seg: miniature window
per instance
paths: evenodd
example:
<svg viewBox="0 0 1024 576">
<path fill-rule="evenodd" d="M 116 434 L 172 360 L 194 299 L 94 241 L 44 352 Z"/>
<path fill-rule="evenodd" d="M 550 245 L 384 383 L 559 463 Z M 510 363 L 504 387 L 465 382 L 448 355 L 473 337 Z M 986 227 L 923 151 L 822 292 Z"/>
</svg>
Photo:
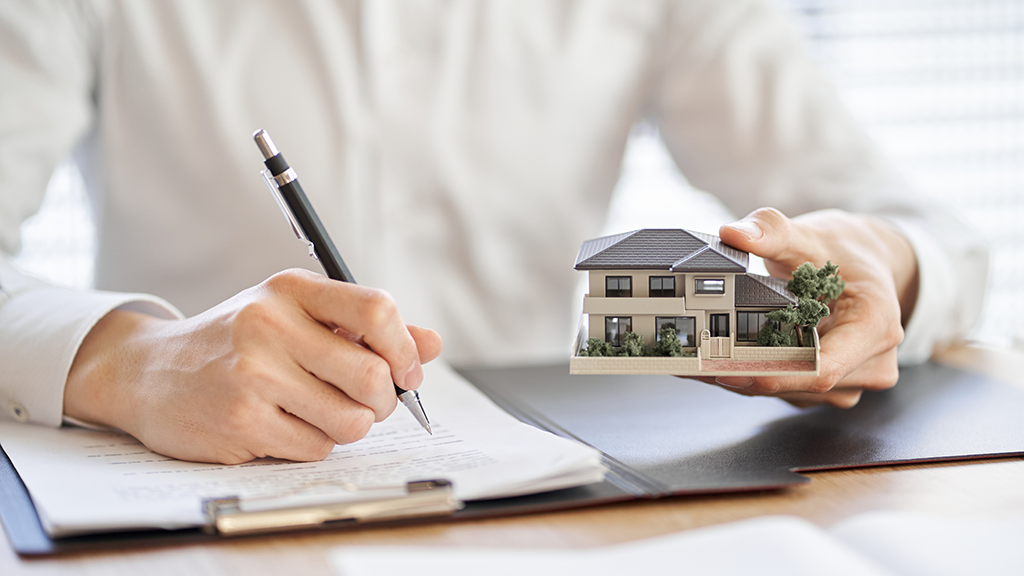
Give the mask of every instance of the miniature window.
<svg viewBox="0 0 1024 576">
<path fill-rule="evenodd" d="M 606 297 L 632 297 L 631 276 L 606 276 L 606 289 L 605 291 Z"/>
<path fill-rule="evenodd" d="M 606 342 L 613 346 L 622 346 L 625 334 L 632 331 L 632 317 L 605 317 L 605 323 L 606 333 L 605 338 Z"/>
<path fill-rule="evenodd" d="M 710 332 L 711 337 L 729 337 L 729 314 L 710 314 Z"/>
<path fill-rule="evenodd" d="M 695 294 L 714 295 L 720 295 L 725 293 L 725 280 L 722 278 L 699 278 L 695 280 Z"/>
<path fill-rule="evenodd" d="M 767 312 L 745 312 L 737 311 L 737 341 L 750 342 L 757 342 L 760 332 L 768 322 L 766 316 Z M 779 323 L 774 323 L 777 327 Z"/>
<path fill-rule="evenodd" d="M 675 278 L 672 276 L 651 276 L 649 280 L 649 297 L 675 297 Z"/>
<path fill-rule="evenodd" d="M 656 340 L 660 340 L 661 329 L 668 327 L 672 328 L 676 333 L 683 346 L 690 347 L 695 346 L 695 317 L 656 317 Z"/>
</svg>

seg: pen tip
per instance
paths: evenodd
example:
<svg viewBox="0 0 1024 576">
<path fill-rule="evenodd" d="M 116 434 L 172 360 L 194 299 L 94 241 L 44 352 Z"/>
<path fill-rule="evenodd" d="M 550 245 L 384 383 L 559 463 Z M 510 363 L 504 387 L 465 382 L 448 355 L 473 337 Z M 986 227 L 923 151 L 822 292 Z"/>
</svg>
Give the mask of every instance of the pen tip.
<svg viewBox="0 0 1024 576">
<path fill-rule="evenodd" d="M 428 434 L 432 435 L 432 430 L 429 424 L 428 423 L 425 427 L 425 428 L 428 433 Z"/>
</svg>

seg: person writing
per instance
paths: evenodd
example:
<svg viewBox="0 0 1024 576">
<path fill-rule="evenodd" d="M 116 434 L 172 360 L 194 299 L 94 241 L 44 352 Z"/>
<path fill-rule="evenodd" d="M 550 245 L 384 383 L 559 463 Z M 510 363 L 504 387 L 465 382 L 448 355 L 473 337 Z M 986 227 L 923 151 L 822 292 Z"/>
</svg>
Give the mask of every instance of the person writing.
<svg viewBox="0 0 1024 576">
<path fill-rule="evenodd" d="M 447 361 L 481 364 L 552 360 L 568 355 L 576 278 L 570 264 L 581 239 L 595 236 L 605 218 L 630 126 L 643 115 L 655 120 L 677 164 L 693 185 L 713 193 L 743 219 L 721 228 L 723 241 L 764 258 L 772 274 L 784 275 L 805 261 L 839 263 L 848 288 L 823 327 L 820 377 L 720 379 L 719 384 L 744 394 L 774 395 L 796 404 L 855 405 L 863 392 L 895 384 L 899 361 L 922 361 L 939 345 L 961 338 L 978 314 L 987 272 L 985 244 L 953 215 L 912 192 L 871 144 L 812 66 L 789 22 L 763 1 L 417 2 L 127 2 L 82 0 L 75 2 L 7 2 L 0 6 L 0 327 L 0 396 L 10 417 L 53 427 L 65 421 L 122 428 L 158 452 L 184 459 L 233 463 L 266 456 L 308 461 L 325 457 L 336 443 L 352 442 L 396 408 L 393 384 L 416 390 L 422 382 L 422 364 L 439 356 L 443 334 Z M 71 155 L 82 171 L 99 233 L 94 292 L 51 286 L 20 273 L 8 261 L 19 245 L 19 224 L 37 210 L 53 167 Z M 314 267 L 294 245 L 256 175 L 260 161 L 248 135 L 266 127 L 298 170 L 329 231 L 364 285 L 340 284 L 301 267 Z"/>
</svg>

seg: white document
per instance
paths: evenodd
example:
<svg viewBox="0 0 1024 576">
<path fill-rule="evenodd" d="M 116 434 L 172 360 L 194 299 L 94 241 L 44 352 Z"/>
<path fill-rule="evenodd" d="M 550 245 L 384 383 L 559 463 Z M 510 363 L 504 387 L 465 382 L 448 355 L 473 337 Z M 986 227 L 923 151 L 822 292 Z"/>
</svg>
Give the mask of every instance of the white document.
<svg viewBox="0 0 1024 576">
<path fill-rule="evenodd" d="M 368 546 L 336 548 L 329 557 L 336 576 L 476 576 L 483 573 L 489 576 L 564 576 L 568 574 L 607 575 L 640 574 L 651 576 L 683 574 L 813 576 L 824 574 L 840 576 L 958 576 L 964 574 L 984 574 L 988 576 L 1015 576 L 1022 573 L 1024 549 L 1019 543 L 1024 534 L 1024 519 L 976 520 L 941 519 L 905 513 L 882 512 L 854 516 L 827 531 L 804 519 L 791 516 L 768 516 L 618 545 L 567 550 L 496 548 Z"/>
<path fill-rule="evenodd" d="M 1024 572 L 1024 518 L 978 519 L 954 518 L 886 511 L 861 514 L 844 520 L 828 529 L 831 535 L 872 561 L 901 576 L 957 576 L 967 574 L 983 574 L 987 576 L 1018 576 Z"/>
<path fill-rule="evenodd" d="M 456 498 L 470 500 L 519 495 L 601 482 L 605 471 L 598 451 L 523 424 L 493 404 L 489 399 L 445 365 L 435 362 L 425 366 L 425 385 L 420 394 L 435 435 L 428 435 L 401 404 L 386 421 L 375 425 L 364 440 L 336 448 L 325 461 L 310 463 L 265 459 L 232 466 L 182 462 L 153 453 L 128 435 L 65 427 L 61 430 L 0 421 L 0 441 L 29 491 L 50 536 L 150 527 L 173 529 L 203 525 L 202 499 L 220 497 L 256 498 L 278 495 L 300 487 L 350 483 L 363 488 L 437 478 L 451 480 Z"/>
<path fill-rule="evenodd" d="M 881 576 L 887 574 L 868 560 L 861 558 L 809 522 L 795 517 L 773 516 L 722 525 L 619 545 L 568 550 L 487 548 L 421 547 L 348 547 L 332 550 L 330 560 L 336 576 L 408 576 L 476 576 L 480 574 L 491 576 L 563 576 L 575 574 L 618 576 L 636 574 L 647 576 L 670 576 L 692 574 L 780 576 Z"/>
</svg>

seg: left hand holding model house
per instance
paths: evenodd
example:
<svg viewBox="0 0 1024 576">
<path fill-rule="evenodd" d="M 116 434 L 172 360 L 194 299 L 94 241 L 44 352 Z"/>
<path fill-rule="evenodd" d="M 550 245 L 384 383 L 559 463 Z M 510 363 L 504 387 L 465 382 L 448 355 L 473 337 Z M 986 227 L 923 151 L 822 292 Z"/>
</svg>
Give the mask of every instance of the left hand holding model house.
<svg viewBox="0 0 1024 576">
<path fill-rule="evenodd" d="M 863 391 L 887 389 L 895 385 L 898 375 L 896 348 L 903 338 L 903 328 L 913 312 L 918 286 L 917 260 L 909 241 L 879 218 L 833 210 L 816 212 L 790 219 L 777 210 L 765 208 L 757 210 L 738 222 L 720 228 L 720 238 L 729 245 L 762 257 L 772 276 L 788 276 L 801 264 L 808 261 L 820 265 L 829 260 L 840 264 L 845 286 L 830 315 L 820 323 L 820 367 L 818 376 L 790 376 L 718 377 L 716 383 L 744 394 L 778 396 L 800 407 L 825 403 L 849 408 L 858 402 Z"/>
</svg>

